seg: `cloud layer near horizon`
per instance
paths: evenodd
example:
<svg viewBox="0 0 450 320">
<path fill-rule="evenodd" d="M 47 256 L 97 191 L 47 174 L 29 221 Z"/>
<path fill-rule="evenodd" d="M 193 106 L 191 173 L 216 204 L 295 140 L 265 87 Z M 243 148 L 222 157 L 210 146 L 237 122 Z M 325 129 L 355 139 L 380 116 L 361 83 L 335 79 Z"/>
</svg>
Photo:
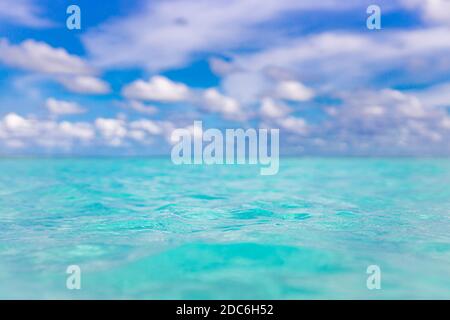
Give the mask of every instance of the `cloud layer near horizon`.
<svg viewBox="0 0 450 320">
<path fill-rule="evenodd" d="M 137 145 L 167 144 L 168 130 L 191 125 L 194 120 L 202 120 L 214 127 L 255 127 L 280 128 L 283 148 L 288 154 L 338 154 L 397 155 L 450 154 L 450 95 L 450 27 L 449 2 L 444 0 L 408 1 L 380 1 L 383 16 L 408 15 L 418 20 L 403 25 L 392 23 L 377 31 L 366 30 L 363 18 L 356 27 L 351 19 L 359 14 L 364 18 L 367 5 L 364 1 L 268 1 L 263 4 L 254 0 L 226 1 L 187 1 L 143 1 L 123 16 L 111 18 L 82 32 L 80 39 L 86 54 L 78 55 L 63 47 L 55 47 L 41 40 L 27 39 L 20 41 L 0 35 L 0 63 L 4 68 L 17 72 L 17 77 L 33 76 L 40 81 L 59 84 L 61 90 L 47 95 L 38 87 L 28 87 L 28 95 L 37 90 L 36 97 L 30 97 L 40 112 L 25 115 L 8 107 L 1 109 L 0 145 L 3 150 L 15 152 L 33 145 L 35 149 L 76 151 L 83 146 L 106 146 L 131 149 Z M 29 23 L 21 22 L 22 28 L 51 28 L 51 19 L 43 19 L 37 2 L 20 1 L 22 15 L 30 17 Z M 110 106 L 105 115 L 86 107 L 84 102 L 94 96 Z M 200 61 L 204 61 L 217 81 L 203 80 L 212 76 L 194 66 Z M 336 25 L 325 20 L 330 13 L 350 20 Z M 169 76 L 188 69 L 184 78 Z M 198 77 L 207 84 L 188 84 Z M 0 5 L 0 19 L 6 16 Z M 5 17 L 3 23 L 12 23 Z M 139 76 L 131 71 L 137 69 Z"/>
</svg>

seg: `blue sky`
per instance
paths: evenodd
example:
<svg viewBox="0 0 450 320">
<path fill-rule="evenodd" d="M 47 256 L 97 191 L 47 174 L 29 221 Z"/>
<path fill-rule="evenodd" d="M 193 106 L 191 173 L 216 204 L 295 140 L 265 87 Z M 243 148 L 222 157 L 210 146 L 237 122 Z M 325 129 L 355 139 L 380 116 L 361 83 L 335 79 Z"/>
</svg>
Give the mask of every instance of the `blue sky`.
<svg viewBox="0 0 450 320">
<path fill-rule="evenodd" d="M 0 154 L 153 155 L 168 155 L 171 146 L 170 135 L 174 129 L 192 126 L 194 120 L 203 120 L 204 127 L 227 128 L 280 128 L 281 153 L 299 155 L 448 155 L 450 151 L 450 0 L 352 1 L 271 0 L 207 1 L 66 1 L 0 0 Z M 366 9 L 371 3 L 381 7 L 382 30 L 368 30 Z M 68 30 L 66 9 L 71 3 L 81 7 L 81 30 Z"/>
</svg>

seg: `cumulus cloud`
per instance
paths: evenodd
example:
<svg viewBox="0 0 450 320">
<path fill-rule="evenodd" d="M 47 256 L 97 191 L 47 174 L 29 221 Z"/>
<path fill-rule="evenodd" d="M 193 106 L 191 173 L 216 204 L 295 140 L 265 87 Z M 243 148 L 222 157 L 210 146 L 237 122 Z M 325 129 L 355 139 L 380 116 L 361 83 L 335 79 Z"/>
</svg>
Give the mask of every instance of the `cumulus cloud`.
<svg viewBox="0 0 450 320">
<path fill-rule="evenodd" d="M 422 20 L 417 28 L 397 26 L 388 31 L 371 32 L 355 28 L 327 29 L 327 24 L 318 32 L 306 32 L 308 25 L 299 24 L 299 30 L 292 30 L 281 23 L 288 13 L 293 16 L 313 10 L 319 15 L 331 8 L 335 10 L 364 7 L 360 12 L 365 15 L 365 8 L 361 1 L 266 1 L 263 7 L 257 0 L 207 1 L 149 1 L 129 16 L 111 20 L 81 35 L 89 58 L 82 58 L 42 42 L 28 40 L 15 45 L 4 39 L 0 40 L 0 63 L 47 76 L 73 92 L 93 94 L 110 92 L 109 85 L 97 77 L 96 66 L 107 68 L 137 66 L 153 72 L 185 66 L 194 60 L 209 59 L 211 70 L 221 78 L 216 88 L 194 89 L 161 76 L 135 81 L 123 87 L 122 94 L 126 99 L 120 105 L 136 112 L 151 115 L 157 111 L 157 107 L 146 102 L 183 103 L 189 108 L 196 107 L 204 115 L 205 111 L 217 114 L 224 118 L 241 121 L 249 119 L 260 125 L 281 128 L 282 140 L 310 151 L 315 148 L 328 152 L 355 152 L 376 154 L 415 153 L 443 153 L 449 150 L 449 85 L 438 81 L 446 78 L 450 70 L 450 33 L 448 1 L 438 0 L 383 1 L 383 14 L 393 8 L 414 10 Z M 145 119 L 129 121 L 125 118 L 102 117 L 87 123 L 60 122 L 10 114 L 1 119 L 0 140 L 5 146 L 18 148 L 32 144 L 53 145 L 59 143 L 69 145 L 84 143 L 122 147 L 130 143 L 146 144 L 154 138 L 165 140 L 174 124 L 168 121 Z M 70 102 L 54 100 L 53 114 L 68 114 L 77 110 Z M 381 88 L 409 87 L 426 89 L 402 91 Z M 57 133 L 63 138 L 55 139 Z"/>
<path fill-rule="evenodd" d="M 406 154 L 450 154 L 450 131 L 448 125 L 450 118 L 445 109 L 437 107 L 426 106 L 415 96 L 391 89 L 386 89 L 377 91 L 369 91 L 349 92 L 341 95 L 342 105 L 327 108 L 328 118 L 311 128 L 310 136 L 312 141 L 317 138 L 321 143 L 321 147 L 324 152 L 331 153 L 338 152 L 349 153 L 393 155 Z"/>
<path fill-rule="evenodd" d="M 281 129 L 282 134 L 286 134 L 305 135 L 308 131 L 308 125 L 306 120 L 302 118 L 289 115 L 294 111 L 284 104 L 278 101 L 274 101 L 273 99 L 269 98 L 264 98 L 261 102 L 259 113 L 262 118 L 262 122 L 261 126 L 264 127 L 276 128 Z"/>
<path fill-rule="evenodd" d="M 174 82 L 167 78 L 162 76 L 153 76 L 147 81 L 137 80 L 124 87 L 122 91 L 122 95 L 131 100 L 127 103 L 122 103 L 122 105 L 128 106 L 139 112 L 151 113 L 155 110 L 153 106 L 147 106 L 137 100 L 144 100 L 149 101 L 170 103 L 179 102 L 183 102 L 197 106 L 209 112 L 221 114 L 224 118 L 234 120 L 242 120 L 246 117 L 237 100 L 221 93 L 215 88 L 211 88 L 203 90 L 193 90 L 182 83 Z"/>
<path fill-rule="evenodd" d="M 95 132 L 91 124 L 83 122 L 71 122 L 65 121 L 59 122 L 51 120 L 40 120 L 30 117 L 23 117 L 14 113 L 9 113 L 0 120 L 0 142 L 10 148 L 20 148 L 32 145 L 48 148 L 54 147 L 67 149 L 75 145 L 89 143 L 95 138 Z"/>
<path fill-rule="evenodd" d="M 183 101 L 189 98 L 190 93 L 188 87 L 181 83 L 174 82 L 167 78 L 162 76 L 153 76 L 147 81 L 141 80 L 137 80 L 128 85 L 123 88 L 122 93 L 123 96 L 129 99 L 131 99 L 164 102 L 176 102 Z"/>
<path fill-rule="evenodd" d="M 73 76 L 59 77 L 58 80 L 62 85 L 72 92 L 80 93 L 85 94 L 105 94 L 110 92 L 110 88 L 109 84 L 102 80 L 92 76 L 77 76 Z"/>
<path fill-rule="evenodd" d="M 289 116 L 290 117 L 276 119 L 275 123 L 279 125 L 281 129 L 282 129 L 289 132 L 302 135 L 306 134 L 308 131 L 308 125 L 305 119 L 297 117 Z"/>
<path fill-rule="evenodd" d="M 273 85 L 272 81 L 266 77 L 263 73 L 256 71 L 257 72 L 249 71 L 236 71 L 238 72 L 227 73 L 222 79 L 221 87 L 224 89 L 225 94 L 234 98 L 243 104 L 251 104 L 256 103 L 270 91 Z"/>
<path fill-rule="evenodd" d="M 415 93 L 407 93 L 392 89 L 374 90 L 365 90 L 342 92 L 337 96 L 339 103 L 333 106 L 321 106 L 324 114 L 313 122 L 309 122 L 305 118 L 291 115 L 292 110 L 279 102 L 269 98 L 263 99 L 260 109 L 261 127 L 279 128 L 281 136 L 285 144 L 286 150 L 297 154 L 301 152 L 332 155 L 340 154 L 369 155 L 450 155 L 450 115 L 442 103 L 438 103 L 417 97 Z M 433 92 L 443 90 L 433 87 L 420 92 L 426 97 Z"/>
<path fill-rule="evenodd" d="M 276 118 L 282 118 L 286 116 L 293 111 L 290 108 L 284 104 L 277 102 L 270 98 L 264 98 L 262 101 L 260 109 L 260 114 L 263 118 L 267 118 L 271 119 Z"/>
<path fill-rule="evenodd" d="M 202 94 L 202 104 L 203 108 L 210 112 L 216 112 L 222 114 L 225 118 L 238 120 L 246 117 L 240 107 L 239 103 L 234 99 L 225 95 L 221 94 L 218 90 L 214 88 L 206 89 Z"/>
<path fill-rule="evenodd" d="M 51 113 L 55 115 L 67 115 L 85 113 L 83 112 L 87 111 L 78 104 L 74 102 L 67 101 L 54 99 L 55 98 L 48 98 L 45 103 L 45 104 L 47 108 L 50 112 Z"/>
<path fill-rule="evenodd" d="M 125 119 L 111 118 L 97 118 L 95 121 L 95 127 L 98 132 L 102 142 L 103 142 L 110 146 L 119 147 L 126 145 L 128 141 L 132 140 L 141 144 L 145 145 L 153 143 L 152 137 L 157 137 L 161 138 L 165 141 L 168 141 L 170 134 L 174 127 L 173 123 L 166 121 L 159 121 L 147 119 L 141 119 L 133 121 L 126 121 Z"/>
<path fill-rule="evenodd" d="M 0 40 L 0 62 L 8 66 L 45 75 L 61 83 L 64 87 L 73 92 L 91 94 L 103 94 L 110 91 L 109 85 L 102 80 L 94 76 L 98 72 L 87 61 L 75 55 L 70 54 L 63 48 L 56 48 L 52 47 L 46 43 L 28 39 L 17 45 L 11 44 L 8 40 L 4 38 Z"/>
<path fill-rule="evenodd" d="M 417 154 L 450 154 L 450 117 L 445 108 L 435 105 L 427 105 L 414 95 L 390 89 L 375 91 L 353 91 L 340 94 L 341 103 L 323 108 L 327 116 L 319 121 L 309 122 L 305 118 L 292 115 L 292 110 L 281 102 L 268 98 L 263 99 L 260 107 L 261 127 L 279 128 L 283 141 L 302 150 L 328 154 L 378 154 L 382 155 Z M 137 143 L 144 146 L 159 141 L 171 142 L 170 135 L 174 128 L 179 126 L 168 121 L 145 119 L 130 121 L 124 118 L 98 118 L 91 122 L 75 122 L 48 120 L 21 116 L 11 112 L 0 119 L 0 145 L 11 149 L 32 146 L 68 149 L 84 145 L 101 146 L 124 147 L 132 143 Z"/>
<path fill-rule="evenodd" d="M 130 128 L 136 130 L 141 130 L 153 135 L 157 135 L 162 133 L 163 129 L 159 124 L 154 121 L 146 119 L 142 119 L 140 120 L 134 121 L 130 123 Z"/>
<path fill-rule="evenodd" d="M 117 104 L 122 107 L 124 108 L 133 110 L 139 113 L 150 115 L 156 114 L 158 112 L 158 108 L 152 105 L 149 105 L 137 100 L 127 100 L 129 101 L 122 102 L 118 102 Z"/>
<path fill-rule="evenodd" d="M 450 2 L 447 0 L 402 0 L 401 3 L 405 8 L 414 9 L 418 9 L 422 16 L 425 21 L 434 24 L 445 24 L 450 25 Z"/>
<path fill-rule="evenodd" d="M 39 72 L 47 74 L 90 74 L 94 72 L 94 69 L 87 64 L 84 60 L 74 55 L 69 54 L 64 48 L 54 48 L 43 42 L 35 41 L 30 39 L 24 41 L 18 45 L 10 44 L 7 39 L 0 39 L 0 61 L 7 65 L 20 68 L 26 70 Z"/>
<path fill-rule="evenodd" d="M 0 2 L 0 21 L 12 24 L 19 25 L 36 28 L 40 28 L 52 26 L 53 24 L 51 21 L 43 17 L 41 8 L 36 5 L 32 0 L 16 0 L 14 1 L 4 1 Z"/>
<path fill-rule="evenodd" d="M 69 151 L 83 146 L 88 147 L 102 146 L 113 147 L 125 147 L 131 143 L 137 143 L 141 145 L 148 145 L 154 143 L 154 137 L 165 142 L 169 141 L 171 133 L 175 127 L 173 123 L 166 121 L 143 119 L 131 121 L 119 118 L 98 118 L 91 122 L 81 122 L 59 121 L 52 119 L 40 119 L 30 116 L 26 117 L 13 113 L 9 113 L 0 119 L 0 146 L 12 149 L 31 147 L 40 147 L 50 150 L 60 150 Z"/>
<path fill-rule="evenodd" d="M 125 126 L 125 121 L 121 119 L 98 118 L 95 122 L 95 127 L 100 133 L 102 137 L 106 140 L 109 145 L 114 146 L 119 146 L 122 144 L 122 140 L 127 136 L 127 130 Z"/>
<path fill-rule="evenodd" d="M 301 83 L 296 81 L 281 81 L 277 86 L 275 90 L 275 96 L 282 99 L 294 101 L 308 101 L 314 97 L 314 91 L 310 88 L 307 87 Z"/>
<path fill-rule="evenodd" d="M 16 132 L 19 136 L 22 135 L 26 135 L 30 133 L 32 128 L 31 123 L 27 120 L 21 117 L 14 113 L 8 113 L 3 119 L 2 125 L 3 125 L 4 132 Z"/>
</svg>

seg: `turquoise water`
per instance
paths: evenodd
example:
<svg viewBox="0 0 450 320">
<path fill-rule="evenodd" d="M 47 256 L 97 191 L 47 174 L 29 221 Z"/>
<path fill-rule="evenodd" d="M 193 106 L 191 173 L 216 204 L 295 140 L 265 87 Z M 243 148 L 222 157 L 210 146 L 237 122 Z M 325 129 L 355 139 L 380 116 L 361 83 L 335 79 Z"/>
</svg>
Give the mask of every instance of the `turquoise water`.
<svg viewBox="0 0 450 320">
<path fill-rule="evenodd" d="M 450 298 L 450 160 L 425 159 L 281 159 L 279 175 L 261 177 L 257 166 L 175 166 L 167 159 L 87 159 L 2 159 L 0 163 L 0 298 L 124 299 L 128 298 L 147 299 L 306 299 Z M 66 267 L 75 264 L 81 267 L 81 290 L 66 290 Z M 373 263 L 381 268 L 381 290 L 368 290 L 366 268 Z"/>
</svg>

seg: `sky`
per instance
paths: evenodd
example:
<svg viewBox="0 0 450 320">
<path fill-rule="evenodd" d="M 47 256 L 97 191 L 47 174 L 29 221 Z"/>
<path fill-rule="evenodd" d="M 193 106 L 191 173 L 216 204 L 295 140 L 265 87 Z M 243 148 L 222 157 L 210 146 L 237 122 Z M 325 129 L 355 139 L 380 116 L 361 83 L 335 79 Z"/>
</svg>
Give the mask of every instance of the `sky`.
<svg viewBox="0 0 450 320">
<path fill-rule="evenodd" d="M 450 156 L 450 0 L 339 1 L 335 0 L 223 0 L 141 1 L 135 0 L 84 1 L 40 0 L 0 0 L 0 155 L 170 155 L 171 134 L 175 128 L 191 128 L 195 120 L 202 120 L 204 128 L 278 128 L 280 132 L 280 153 L 286 155 L 361 156 Z M 67 7 L 72 4 L 79 5 L 81 12 L 81 30 L 69 30 L 66 25 Z M 369 30 L 366 25 L 368 5 L 378 5 L 381 9 L 381 30 Z"/>
</svg>

